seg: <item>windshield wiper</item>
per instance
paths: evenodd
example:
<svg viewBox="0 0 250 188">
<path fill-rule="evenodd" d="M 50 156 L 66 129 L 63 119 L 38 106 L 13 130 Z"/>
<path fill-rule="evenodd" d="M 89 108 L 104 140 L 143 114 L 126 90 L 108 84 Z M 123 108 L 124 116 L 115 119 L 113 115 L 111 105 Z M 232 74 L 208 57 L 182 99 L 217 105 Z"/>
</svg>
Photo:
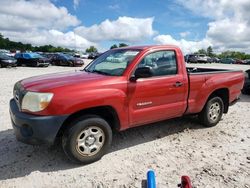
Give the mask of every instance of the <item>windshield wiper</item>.
<svg viewBox="0 0 250 188">
<path fill-rule="evenodd" d="M 91 72 L 91 71 L 85 68 L 81 71 L 90 72 Z"/>
<path fill-rule="evenodd" d="M 96 73 L 104 75 L 112 75 L 106 72 L 104 72 L 97 70 L 93 70 L 88 72 L 95 73 Z"/>
</svg>

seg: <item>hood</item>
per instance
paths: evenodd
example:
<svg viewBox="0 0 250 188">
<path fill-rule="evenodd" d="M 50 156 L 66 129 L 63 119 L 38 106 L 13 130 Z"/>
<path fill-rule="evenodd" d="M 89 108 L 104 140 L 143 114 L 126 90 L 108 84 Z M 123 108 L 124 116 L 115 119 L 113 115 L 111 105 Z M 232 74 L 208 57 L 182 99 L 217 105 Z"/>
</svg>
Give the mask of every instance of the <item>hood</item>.
<svg viewBox="0 0 250 188">
<path fill-rule="evenodd" d="M 38 91 L 45 92 L 60 87 L 64 87 L 79 84 L 83 84 L 88 85 L 86 84 L 97 83 L 95 82 L 106 80 L 111 78 L 112 77 L 93 73 L 88 73 L 84 71 L 74 71 L 76 72 L 70 71 L 72 72 L 67 72 L 51 74 L 33 77 L 22 80 L 21 83 L 26 90 L 33 91 Z"/>
</svg>

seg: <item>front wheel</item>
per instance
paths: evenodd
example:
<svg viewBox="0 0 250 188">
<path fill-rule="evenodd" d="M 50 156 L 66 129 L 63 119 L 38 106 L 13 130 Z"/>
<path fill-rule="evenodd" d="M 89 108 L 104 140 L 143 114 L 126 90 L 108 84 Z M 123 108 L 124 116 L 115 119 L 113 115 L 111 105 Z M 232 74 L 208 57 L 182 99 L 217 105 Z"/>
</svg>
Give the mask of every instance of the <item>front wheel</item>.
<svg viewBox="0 0 250 188">
<path fill-rule="evenodd" d="M 111 144 L 112 140 L 112 131 L 109 124 L 103 119 L 98 116 L 91 115 L 85 116 L 74 121 L 70 126 L 72 128 L 66 129 L 63 135 L 62 142 L 62 146 L 65 153 L 73 162 L 85 164 L 91 163 L 96 161 L 100 159 L 106 152 L 109 148 Z"/>
<path fill-rule="evenodd" d="M 224 108 L 224 104 L 221 98 L 219 97 L 213 97 L 208 100 L 205 106 L 202 111 L 201 111 L 199 115 L 199 119 L 202 124 L 207 127 L 211 127 L 214 126 L 220 121 L 223 114 Z"/>
</svg>

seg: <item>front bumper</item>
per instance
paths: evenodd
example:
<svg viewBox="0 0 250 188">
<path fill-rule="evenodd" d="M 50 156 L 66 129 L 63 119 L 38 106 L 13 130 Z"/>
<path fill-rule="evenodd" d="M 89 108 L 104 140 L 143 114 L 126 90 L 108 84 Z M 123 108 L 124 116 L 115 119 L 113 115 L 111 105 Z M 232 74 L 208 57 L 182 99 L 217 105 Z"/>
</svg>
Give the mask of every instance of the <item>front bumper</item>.
<svg viewBox="0 0 250 188">
<path fill-rule="evenodd" d="M 18 107 L 14 99 L 11 99 L 10 104 L 10 115 L 12 124 L 17 140 L 22 142 L 25 143 L 34 145 L 35 144 L 53 144 L 55 140 L 57 134 L 64 121 L 65 121 L 68 116 L 69 115 L 57 116 L 43 116 L 31 115 L 26 113 L 20 112 Z"/>
<path fill-rule="evenodd" d="M 2 66 L 7 67 L 16 67 L 17 65 L 17 63 L 11 63 L 5 62 L 1 62 Z"/>
<path fill-rule="evenodd" d="M 38 61 L 37 66 L 42 67 L 47 67 L 51 64 L 50 63 L 46 62 L 39 62 Z"/>
</svg>

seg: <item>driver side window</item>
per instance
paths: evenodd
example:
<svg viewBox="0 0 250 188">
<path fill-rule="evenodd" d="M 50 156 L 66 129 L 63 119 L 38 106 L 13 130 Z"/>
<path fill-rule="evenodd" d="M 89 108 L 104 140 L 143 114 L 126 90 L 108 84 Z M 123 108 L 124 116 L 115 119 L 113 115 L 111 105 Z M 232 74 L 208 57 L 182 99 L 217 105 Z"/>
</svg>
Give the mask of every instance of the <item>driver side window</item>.
<svg viewBox="0 0 250 188">
<path fill-rule="evenodd" d="M 169 51 L 164 50 L 166 51 L 162 51 L 154 52 L 145 56 L 142 60 L 138 65 L 138 67 L 149 67 L 152 69 L 153 75 L 154 76 L 173 75 L 177 74 L 177 65 L 175 52 L 173 51 L 167 50 Z"/>
</svg>

